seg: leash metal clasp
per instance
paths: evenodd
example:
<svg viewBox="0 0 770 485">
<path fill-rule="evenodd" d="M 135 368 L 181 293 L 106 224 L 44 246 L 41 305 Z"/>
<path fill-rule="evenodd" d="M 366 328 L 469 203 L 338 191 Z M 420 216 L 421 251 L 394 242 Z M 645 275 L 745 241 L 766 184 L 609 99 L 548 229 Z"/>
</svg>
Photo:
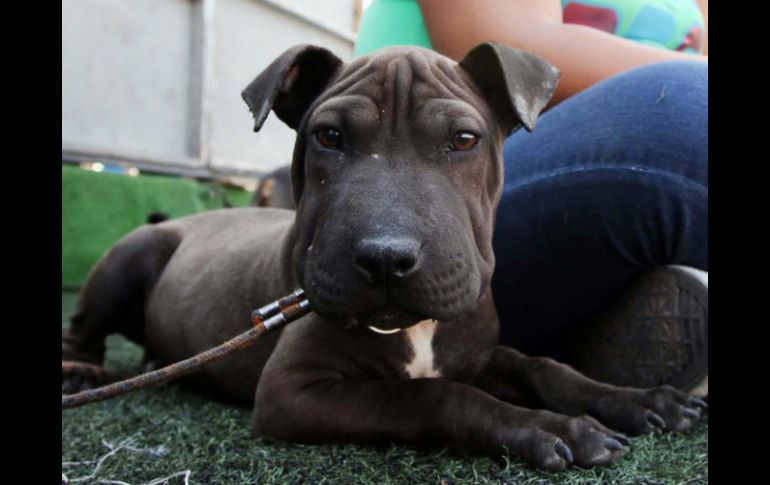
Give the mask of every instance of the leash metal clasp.
<svg viewBox="0 0 770 485">
<path fill-rule="evenodd" d="M 303 289 L 298 288 L 291 294 L 276 301 L 270 303 L 252 312 L 251 318 L 252 322 L 255 326 L 262 325 L 269 330 L 290 322 L 308 313 L 310 309 L 310 304 L 306 297 Z"/>
</svg>

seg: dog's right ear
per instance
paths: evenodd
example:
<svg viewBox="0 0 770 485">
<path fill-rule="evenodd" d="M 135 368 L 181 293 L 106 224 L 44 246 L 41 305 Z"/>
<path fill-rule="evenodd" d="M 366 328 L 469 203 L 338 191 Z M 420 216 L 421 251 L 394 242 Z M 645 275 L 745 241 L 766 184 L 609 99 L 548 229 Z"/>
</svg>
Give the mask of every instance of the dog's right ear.
<svg viewBox="0 0 770 485">
<path fill-rule="evenodd" d="M 342 60 L 326 49 L 311 45 L 297 45 L 286 51 L 251 82 L 242 92 L 242 97 L 253 114 L 255 122 L 254 131 L 259 131 L 272 108 L 278 117 L 292 129 L 296 129 L 308 107 L 320 94 L 342 64 Z"/>
</svg>

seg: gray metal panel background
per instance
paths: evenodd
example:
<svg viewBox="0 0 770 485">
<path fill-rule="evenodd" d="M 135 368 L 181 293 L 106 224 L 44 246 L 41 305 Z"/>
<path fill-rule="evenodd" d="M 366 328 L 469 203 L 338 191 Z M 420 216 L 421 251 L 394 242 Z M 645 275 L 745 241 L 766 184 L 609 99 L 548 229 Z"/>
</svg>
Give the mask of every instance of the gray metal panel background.
<svg viewBox="0 0 770 485">
<path fill-rule="evenodd" d="M 326 47 L 347 60 L 353 52 L 350 43 L 297 18 L 287 17 L 271 5 L 250 0 L 220 0 L 216 17 L 214 80 L 211 101 L 211 152 L 213 168 L 229 167 L 246 170 L 254 167 L 258 170 L 268 170 L 287 163 L 290 159 L 295 134 L 272 113 L 259 133 L 253 133 L 253 119 L 240 95 L 241 90 L 264 68 L 286 49 L 298 43 L 312 43 Z"/>
<path fill-rule="evenodd" d="M 191 69 L 191 54 L 190 49 L 192 3 L 183 1 L 133 0 L 65 0 L 62 5 L 62 145 L 101 151 L 151 155 L 160 158 L 185 158 L 189 153 L 187 134 L 193 121 L 189 116 L 189 73 Z"/>
<path fill-rule="evenodd" d="M 352 35 L 353 0 L 62 0 L 62 158 L 85 158 L 132 162 L 144 167 L 206 175 L 263 172 L 289 162 L 294 133 L 271 115 L 261 132 L 254 135 L 251 116 L 240 97 L 241 90 L 282 51 L 298 43 L 314 43 L 327 47 L 347 61 L 352 55 Z"/>
</svg>

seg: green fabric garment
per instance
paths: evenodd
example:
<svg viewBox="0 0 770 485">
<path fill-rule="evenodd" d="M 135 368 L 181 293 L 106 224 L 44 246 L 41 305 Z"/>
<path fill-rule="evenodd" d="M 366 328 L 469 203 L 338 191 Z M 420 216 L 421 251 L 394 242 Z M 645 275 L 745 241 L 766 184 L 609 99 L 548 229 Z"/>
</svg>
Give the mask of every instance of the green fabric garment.
<svg viewBox="0 0 770 485">
<path fill-rule="evenodd" d="M 561 0 L 564 22 L 584 25 L 608 32 L 621 37 L 658 48 L 694 53 L 701 53 L 703 49 L 705 22 L 696 0 Z"/>
<path fill-rule="evenodd" d="M 354 57 L 364 55 L 386 46 L 403 45 L 415 45 L 432 49 L 432 47 L 418 3 L 414 0 L 374 0 L 363 16 L 354 50 Z"/>
</svg>

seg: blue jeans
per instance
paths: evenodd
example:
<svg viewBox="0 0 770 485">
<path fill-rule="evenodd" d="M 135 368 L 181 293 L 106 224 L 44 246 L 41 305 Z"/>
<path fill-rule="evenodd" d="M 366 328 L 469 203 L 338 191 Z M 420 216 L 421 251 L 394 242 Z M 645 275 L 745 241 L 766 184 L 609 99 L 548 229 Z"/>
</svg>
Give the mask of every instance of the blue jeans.
<svg viewBox="0 0 770 485">
<path fill-rule="evenodd" d="M 666 62 L 629 71 L 605 80 L 554 107 L 540 118 L 532 134 L 520 129 L 505 142 L 505 185 L 497 216 L 494 240 L 496 269 L 492 289 L 500 317 L 502 342 L 531 354 L 565 358 L 571 332 L 607 307 L 636 276 L 656 266 L 680 264 L 708 271 L 708 139 L 707 65 L 695 62 Z"/>
</svg>

